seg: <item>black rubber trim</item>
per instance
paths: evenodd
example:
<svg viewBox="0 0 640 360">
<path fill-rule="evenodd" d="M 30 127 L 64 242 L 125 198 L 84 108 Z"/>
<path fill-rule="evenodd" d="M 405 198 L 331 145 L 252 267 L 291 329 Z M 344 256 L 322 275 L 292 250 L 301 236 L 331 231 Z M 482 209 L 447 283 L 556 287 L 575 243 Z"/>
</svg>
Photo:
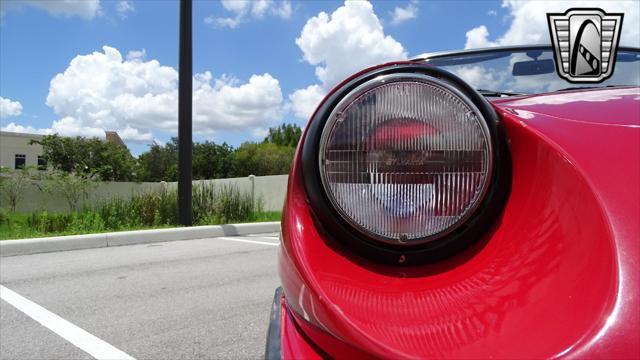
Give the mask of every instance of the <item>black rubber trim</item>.
<svg viewBox="0 0 640 360">
<path fill-rule="evenodd" d="M 266 360 L 282 360 L 281 345 L 281 311 L 282 287 L 278 287 L 275 291 L 275 293 L 270 315 L 269 327 L 268 328 L 265 355 Z"/>
<path fill-rule="evenodd" d="M 329 243 L 333 241 L 338 247 L 363 258 L 384 264 L 410 266 L 436 261 L 453 255 L 465 249 L 490 229 L 501 214 L 510 192 L 511 184 L 511 161 L 505 135 L 498 117 L 490 103 L 481 95 L 460 78 L 444 70 L 422 63 L 404 63 L 375 69 L 359 76 L 345 84 L 326 99 L 309 123 L 309 129 L 303 144 L 302 153 L 302 167 L 305 190 L 317 224 Z M 422 245 L 406 246 L 384 244 L 371 239 L 342 219 L 330 202 L 321 183 L 318 160 L 319 145 L 322 131 L 332 110 L 344 96 L 358 86 L 378 76 L 396 73 L 419 73 L 437 78 L 450 84 L 469 97 L 482 114 L 487 123 L 494 151 L 493 174 L 485 197 L 466 223 L 451 233 L 442 238 Z"/>
</svg>

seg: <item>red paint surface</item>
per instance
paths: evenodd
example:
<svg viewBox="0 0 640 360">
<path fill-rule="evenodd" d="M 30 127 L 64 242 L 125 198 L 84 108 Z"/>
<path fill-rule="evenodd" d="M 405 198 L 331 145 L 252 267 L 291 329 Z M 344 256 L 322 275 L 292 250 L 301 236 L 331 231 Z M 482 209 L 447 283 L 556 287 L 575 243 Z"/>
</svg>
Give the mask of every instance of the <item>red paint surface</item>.
<svg viewBox="0 0 640 360">
<path fill-rule="evenodd" d="M 307 322 L 303 319 L 301 319 L 287 308 L 286 302 L 283 295 L 281 299 L 281 319 L 282 359 L 286 360 L 305 359 L 306 360 L 326 358 L 328 353 L 325 349 L 341 358 L 347 358 L 351 360 L 368 359 L 372 358 L 365 353 L 347 345 L 338 339 Z"/>
<path fill-rule="evenodd" d="M 310 360 L 315 359 L 322 359 L 321 354 L 315 349 L 313 344 L 307 340 L 304 334 L 300 330 L 296 324 L 291 313 L 287 310 L 284 297 L 283 296 L 280 300 L 281 312 L 281 316 L 280 320 L 281 326 L 281 339 L 284 339 L 281 343 L 281 352 L 283 360 L 298 359 L 306 359 Z"/>
<path fill-rule="evenodd" d="M 447 357 L 466 358 L 541 358 L 578 356 L 592 358 L 640 358 L 640 90 L 636 88 L 575 92 L 558 99 L 557 94 L 496 101 L 496 108 L 502 118 L 509 142 L 513 165 L 512 191 L 502 216 L 493 230 L 464 252 L 445 261 L 413 268 L 386 267 L 371 263 L 344 249 L 316 224 L 304 190 L 299 152 L 290 175 L 282 225 L 283 244 L 280 255 L 280 274 L 289 308 L 340 342 L 373 356 L 401 358 Z M 337 358 L 344 354 L 340 346 L 325 345 L 324 351 Z M 307 337 L 318 345 L 320 336 L 309 330 Z M 294 342 L 293 336 L 282 341 Z"/>
</svg>

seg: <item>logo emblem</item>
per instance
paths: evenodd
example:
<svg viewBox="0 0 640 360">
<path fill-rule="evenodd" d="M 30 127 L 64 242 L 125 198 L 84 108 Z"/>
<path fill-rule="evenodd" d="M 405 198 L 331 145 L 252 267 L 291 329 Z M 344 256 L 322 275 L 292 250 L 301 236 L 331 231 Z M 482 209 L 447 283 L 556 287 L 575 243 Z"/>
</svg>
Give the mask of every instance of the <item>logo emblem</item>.
<svg viewBox="0 0 640 360">
<path fill-rule="evenodd" d="M 615 13 L 607 14 L 603 10 L 595 8 L 574 8 L 562 13 L 551 13 L 547 15 L 551 38 L 553 44 L 558 75 L 570 82 L 577 83 L 599 83 L 610 77 L 613 73 L 623 18 L 623 13 Z"/>
</svg>

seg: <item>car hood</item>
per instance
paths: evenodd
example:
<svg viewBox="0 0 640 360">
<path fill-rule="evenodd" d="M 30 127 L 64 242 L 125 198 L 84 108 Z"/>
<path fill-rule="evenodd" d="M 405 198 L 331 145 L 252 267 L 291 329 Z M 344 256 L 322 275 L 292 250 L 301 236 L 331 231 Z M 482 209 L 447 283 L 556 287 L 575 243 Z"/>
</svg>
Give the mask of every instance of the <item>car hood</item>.
<svg viewBox="0 0 640 360">
<path fill-rule="evenodd" d="M 609 88 L 577 90 L 499 99 L 492 102 L 510 135 L 514 136 L 517 125 L 535 135 L 561 158 L 566 166 L 573 169 L 575 177 L 570 183 L 576 184 L 583 180 L 587 188 L 575 205 L 581 208 L 587 203 L 587 198 L 592 197 L 598 204 L 610 236 L 601 237 L 601 244 L 610 243 L 613 252 L 615 281 L 608 292 L 614 300 L 612 306 L 601 315 L 600 323 L 594 322 L 597 335 L 573 347 L 572 353 L 580 357 L 606 357 L 611 348 L 629 354 L 638 352 L 638 337 L 627 334 L 636 333 L 640 325 L 640 318 L 633 314 L 640 306 L 640 249 L 639 244 L 640 236 L 640 189 L 637 185 L 640 181 L 640 87 L 616 87 Z M 514 177 L 517 168 L 525 163 L 514 154 Z M 562 177 L 555 174 L 547 192 L 560 182 Z M 539 172 L 533 172 L 533 182 L 544 176 Z M 607 257 L 603 251 L 597 263 L 605 263 Z M 584 237 L 576 232 L 573 236 L 584 241 Z M 510 140 L 512 149 L 518 145 Z M 580 227 L 586 226 L 584 218 Z M 597 250 L 590 248 L 589 253 Z"/>
<path fill-rule="evenodd" d="M 631 126 L 640 126 L 640 87 L 617 87 L 615 88 L 587 89 L 557 92 L 520 97 L 502 98 L 491 101 L 495 106 L 516 114 L 521 118 L 525 120 L 534 118 L 533 114 L 542 114 L 566 120 L 578 121 L 596 124 L 601 124 Z"/>
</svg>

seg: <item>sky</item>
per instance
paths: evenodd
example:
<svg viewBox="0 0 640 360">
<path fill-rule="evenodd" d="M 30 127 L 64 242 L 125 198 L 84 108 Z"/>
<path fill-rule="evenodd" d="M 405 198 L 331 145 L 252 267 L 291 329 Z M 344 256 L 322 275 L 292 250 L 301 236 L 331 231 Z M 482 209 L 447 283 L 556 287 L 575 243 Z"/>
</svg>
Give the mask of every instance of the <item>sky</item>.
<svg viewBox="0 0 640 360">
<path fill-rule="evenodd" d="M 237 146 L 243 142 L 262 140 L 268 128 L 283 123 L 294 123 L 304 127 L 312 111 L 325 94 L 344 78 L 365 67 L 388 61 L 407 59 L 426 52 L 503 45 L 550 43 L 545 12 L 563 12 L 570 7 L 602 7 L 606 12 L 625 12 L 621 45 L 640 47 L 640 2 L 636 1 L 425 1 L 309 1 L 233 0 L 211 1 L 195 0 L 193 8 L 194 74 L 193 111 L 194 140 L 224 142 Z M 153 142 L 165 142 L 177 134 L 178 28 L 179 1 L 169 0 L 0 0 L 0 128 L 6 131 L 104 137 L 104 130 L 117 130 L 134 154 L 140 154 Z"/>
</svg>

